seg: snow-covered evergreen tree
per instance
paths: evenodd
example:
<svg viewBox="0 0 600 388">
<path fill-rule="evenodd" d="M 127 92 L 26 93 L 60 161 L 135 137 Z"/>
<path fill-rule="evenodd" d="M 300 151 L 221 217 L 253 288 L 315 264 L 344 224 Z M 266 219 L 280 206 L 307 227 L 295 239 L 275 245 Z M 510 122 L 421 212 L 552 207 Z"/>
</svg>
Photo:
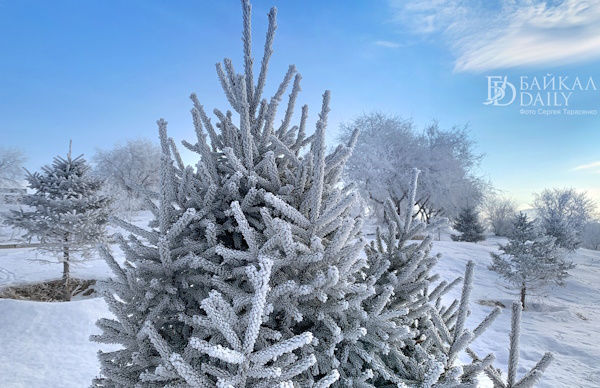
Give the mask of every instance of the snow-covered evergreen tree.
<svg viewBox="0 0 600 388">
<path fill-rule="evenodd" d="M 512 220 L 511 224 L 509 228 L 508 237 L 512 240 L 517 242 L 524 243 L 535 240 L 540 234 L 536 227 L 535 220 L 530 221 L 526 213 L 520 212 Z"/>
<path fill-rule="evenodd" d="M 528 221 L 526 214 L 520 213 L 514 220 L 512 233 L 508 243 L 499 246 L 501 253 L 491 253 L 492 263 L 488 268 L 498 273 L 508 282 L 519 288 L 521 304 L 524 309 L 527 291 L 549 284 L 564 285 L 563 281 L 568 275 L 568 270 L 573 268 L 575 264 L 565 261 L 565 252 L 556 246 L 554 237 L 536 234 L 534 221 Z"/>
<path fill-rule="evenodd" d="M 270 11 L 265 49 L 258 79 L 254 81 L 250 29 L 250 3 L 243 0 L 244 74 L 237 74 L 230 59 L 216 65 L 219 79 L 234 112 L 214 110 L 219 122 L 214 126 L 194 94 L 192 115 L 197 137 L 195 145 L 184 141 L 184 146 L 200 155 L 196 168 L 185 166 L 166 130 L 166 121 L 158 120 L 162 154 L 159 205 L 152 208 L 156 217 L 146 230 L 115 218 L 116 223 L 132 233 L 127 238 L 119 237 L 126 260 L 121 266 L 106 248 L 102 251 L 116 278 L 106 283 L 105 299 L 116 318 L 98 320 L 102 333 L 91 338 L 99 342 L 122 344 L 122 349 L 99 354 L 102 374 L 92 383 L 98 387 L 397 387 L 474 387 L 476 374 L 491 365 L 492 355 L 466 366 L 456 366 L 457 355 L 492 322 L 498 308 L 472 332 L 465 328 L 473 265 L 469 264 L 461 300 L 448 307 L 441 306 L 441 297 L 453 284 L 442 282 L 429 292 L 430 283 L 437 279 L 429 273 L 438 258 L 430 256 L 432 237 L 415 244 L 407 241 L 426 230 L 426 224 L 414 220 L 409 211 L 403 219 L 391 203 L 387 205 L 389 228 L 361 255 L 365 242 L 361 234 L 362 222 L 356 194 L 340 177 L 358 134 L 326 156 L 325 135 L 330 95 L 326 91 L 314 134 L 307 137 L 308 107 L 302 107 L 299 125 L 290 127 L 301 79 L 292 65 L 271 101 L 262 98 L 276 24 L 276 8 Z M 273 124 L 283 94 L 293 79 L 293 85 L 280 127 Z M 418 177 L 414 171 L 409 204 L 413 204 Z"/>
<path fill-rule="evenodd" d="M 125 349 L 101 355 L 103 379 L 95 381 L 99 386 L 241 386 L 252 385 L 269 387 L 294 381 L 317 387 L 327 387 L 340 377 L 337 349 L 361 335 L 363 329 L 352 322 L 340 327 L 341 317 L 349 310 L 360 310 L 360 302 L 373 294 L 359 273 L 366 261 L 358 256 L 365 244 L 360 235 L 362 222 L 356 211 L 356 194 L 341 185 L 340 176 L 355 137 L 348 146 L 340 146 L 330 155 L 325 155 L 325 135 L 330 95 L 326 91 L 314 134 L 307 137 L 308 107 L 302 107 L 299 125 L 290 126 L 302 78 L 291 65 L 271 101 L 262 98 L 276 25 L 276 8 L 270 11 L 266 45 L 258 79 L 254 81 L 250 29 L 250 4 L 244 0 L 244 74 L 236 74 L 230 59 L 216 66 L 219 79 L 234 112 L 213 111 L 219 120 L 215 128 L 194 94 L 192 114 L 198 138 L 196 144 L 183 143 L 201 156 L 195 170 L 184 166 L 172 141 L 166 136 L 166 122 L 159 120 L 163 158 L 157 218 L 149 231 L 116 220 L 133 233 L 127 241 L 121 241 L 127 260 L 124 267 L 119 266 L 105 249 L 104 254 L 118 277 L 108 284 L 106 299 L 117 319 L 98 322 L 103 331 L 95 340 L 121 343 Z M 275 127 L 277 108 L 290 82 L 292 87 L 288 105 L 281 125 Z"/>
<path fill-rule="evenodd" d="M 90 167 L 81 155 L 73 159 L 71 155 L 71 145 L 66 159 L 59 156 L 55 157 L 52 166 L 44 166 L 41 173 L 28 173 L 26 178 L 33 193 L 22 196 L 22 202 L 28 208 L 10 212 L 6 221 L 9 225 L 26 231 L 25 238 L 37 238 L 39 245 L 38 250 L 55 255 L 63 265 L 64 300 L 70 300 L 69 282 L 71 265 L 88 258 L 98 244 L 105 241 L 109 212 L 108 207 L 110 203 L 109 199 L 99 194 L 102 181 L 89 176 Z"/>
<path fill-rule="evenodd" d="M 367 335 L 361 337 L 355 346 L 361 346 L 350 366 L 358 370 L 372 369 L 374 373 L 373 387 L 476 387 L 477 375 L 491 364 L 494 358 L 488 354 L 482 361 L 472 351 L 473 364 L 458 366 L 456 362 L 461 351 L 469 351 L 468 345 L 490 325 L 501 311 L 497 308 L 473 331 L 466 329 L 465 323 L 469 312 L 468 307 L 473 275 L 473 262 L 467 266 L 461 298 L 447 307 L 441 303 L 442 296 L 464 279 L 459 278 L 449 284 L 445 281 L 439 283 L 430 291 L 438 277 L 430 272 L 441 256 L 430 256 L 433 240 L 431 232 L 446 221 L 441 219 L 429 225 L 413 219 L 408 208 L 399 212 L 389 200 L 386 205 L 386 217 L 389 221 L 387 233 L 377 231 L 376 241 L 372 242 L 366 249 L 369 267 L 364 270 L 367 277 L 375 287 L 375 295 L 364 303 L 368 313 L 366 321 L 363 325 L 367 330 Z M 409 199 L 414 199 L 418 172 L 414 171 Z M 426 238 L 418 243 L 410 242 L 418 234 L 427 234 Z"/>
<path fill-rule="evenodd" d="M 462 209 L 452 227 L 457 231 L 461 233 L 460 235 L 453 235 L 451 236 L 454 241 L 476 242 L 485 240 L 484 230 L 485 230 L 479 219 L 477 211 L 472 207 L 467 207 Z"/>
</svg>

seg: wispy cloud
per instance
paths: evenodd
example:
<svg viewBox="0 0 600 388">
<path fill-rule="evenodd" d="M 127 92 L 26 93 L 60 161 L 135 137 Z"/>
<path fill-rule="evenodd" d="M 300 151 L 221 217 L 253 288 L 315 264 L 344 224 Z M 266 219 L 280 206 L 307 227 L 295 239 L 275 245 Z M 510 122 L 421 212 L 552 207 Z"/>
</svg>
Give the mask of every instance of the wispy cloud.
<svg viewBox="0 0 600 388">
<path fill-rule="evenodd" d="M 377 41 L 374 43 L 378 46 L 389 48 L 399 48 L 401 45 L 399 43 L 388 41 Z"/>
<path fill-rule="evenodd" d="M 598 169 L 600 172 L 600 161 L 596 161 L 591 163 L 578 166 L 573 169 L 574 170 L 576 171 L 581 170 Z"/>
<path fill-rule="evenodd" d="M 455 71 L 468 71 L 481 72 L 494 69 L 529 66 L 568 64 L 600 58 L 600 0 L 504 0 L 499 3 L 467 0 L 433 0 L 426 2 L 409 2 L 402 0 L 390 0 L 390 5 L 395 11 L 395 19 L 417 34 L 425 35 L 440 34 L 456 56 Z"/>
</svg>

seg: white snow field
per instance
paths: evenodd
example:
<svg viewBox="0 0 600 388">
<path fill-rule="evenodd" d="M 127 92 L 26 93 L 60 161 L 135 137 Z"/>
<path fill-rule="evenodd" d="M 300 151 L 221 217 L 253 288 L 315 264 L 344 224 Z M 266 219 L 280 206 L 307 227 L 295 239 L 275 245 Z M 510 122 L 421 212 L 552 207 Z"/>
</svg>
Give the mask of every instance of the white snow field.
<svg viewBox="0 0 600 388">
<path fill-rule="evenodd" d="M 77 299 L 67 303 L 48 303 L 0 299 L 0 388 L 77 388 L 88 387 L 93 377 L 100 373 L 96 354 L 99 349 L 110 350 L 112 347 L 89 342 L 89 336 L 100 331 L 94 326 L 97 318 L 111 316 L 106 305 L 101 298 Z M 553 387 L 570 388 L 600 388 L 600 252 L 581 249 L 570 257 L 577 264 L 565 287 L 548 289 L 545 296 L 540 295 L 529 298 L 529 307 L 523 313 L 521 337 L 519 377 L 529 370 L 547 350 L 553 352 L 556 358 L 537 386 L 541 388 Z M 492 351 L 496 356 L 496 366 L 501 368 L 506 376 L 510 325 L 510 304 L 519 297 L 506 292 L 496 273 L 486 270 L 490 260 L 489 253 L 496 250 L 497 243 L 505 241 L 494 237 L 478 244 L 450 241 L 442 234 L 442 240 L 434 243 L 434 253 L 441 252 L 443 256 L 435 271 L 444 279 L 452 280 L 462 274 L 468 260 L 473 260 L 476 264 L 470 316 L 467 323 L 473 329 L 493 308 L 477 303 L 478 300 L 496 301 L 505 305 L 503 313 L 488 330 L 471 347 L 482 357 Z M 33 282 L 60 278 L 62 267 L 58 264 L 44 265 L 27 261 L 35 256 L 35 250 L 28 249 L 0 249 L 0 286 Z M 105 279 L 112 274 L 102 260 L 93 260 L 73 269 L 73 276 L 81 278 Z M 482 379 L 481 387 L 491 386 L 490 382 Z M 451 296 L 457 298 L 461 290 L 457 288 Z"/>
</svg>

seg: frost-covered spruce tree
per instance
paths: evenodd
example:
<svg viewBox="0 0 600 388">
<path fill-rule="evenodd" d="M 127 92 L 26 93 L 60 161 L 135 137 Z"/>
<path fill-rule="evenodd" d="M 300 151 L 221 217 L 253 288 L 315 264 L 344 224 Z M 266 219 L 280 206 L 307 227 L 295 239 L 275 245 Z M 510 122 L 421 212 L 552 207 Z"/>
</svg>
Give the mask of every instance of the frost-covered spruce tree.
<svg viewBox="0 0 600 388">
<path fill-rule="evenodd" d="M 453 225 L 454 229 L 461 233 L 460 235 L 452 235 L 451 238 L 455 241 L 477 242 L 485 240 L 484 230 L 485 230 L 479 219 L 477 211 L 471 207 L 467 207 L 462 209 Z"/>
<path fill-rule="evenodd" d="M 22 196 L 22 204 L 28 207 L 17 211 L 13 210 L 6 220 L 9 225 L 26 231 L 25 239 L 37 238 L 39 242 L 38 250 L 56 256 L 59 261 L 63 263 L 63 296 L 66 301 L 70 300 L 70 269 L 72 265 L 88 258 L 98 244 L 105 241 L 109 212 L 109 199 L 99 194 L 103 182 L 89 175 L 90 167 L 82 155 L 72 159 L 70 146 L 66 160 L 59 156 L 55 157 L 52 165 L 42 167 L 42 173 L 27 171 L 26 178 L 33 193 Z"/>
<path fill-rule="evenodd" d="M 516 241 L 520 243 L 525 243 L 528 241 L 532 241 L 541 236 L 537 229 L 535 220 L 529 220 L 527 214 L 522 212 L 518 212 L 520 213 L 514 217 L 509 228 L 509 232 L 508 235 L 509 239 Z"/>
<path fill-rule="evenodd" d="M 447 307 L 442 304 L 441 299 L 450 289 L 461 282 L 462 277 L 450 283 L 440 282 L 431 290 L 439 276 L 430 273 L 441 256 L 430 256 L 433 240 L 431 232 L 446 221 L 442 219 L 428 225 L 413 218 L 410 207 L 399 212 L 389 200 L 385 207 L 388 229 L 385 233 L 378 229 L 376 239 L 366 249 L 369 267 L 363 270 L 370 286 L 375 287 L 375 294 L 363 302 L 367 315 L 363 324 L 367 333 L 358 339 L 350 361 L 357 370 L 372 370 L 371 385 L 355 385 L 360 386 L 392 387 L 476 387 L 478 374 L 491 365 L 494 356 L 488 354 L 482 361 L 472 351 L 473 362 L 468 365 L 459 366 L 457 362 L 460 352 L 469 351 L 468 345 L 490 325 L 501 311 L 497 308 L 472 332 L 465 327 L 473 274 L 473 263 L 468 263 L 461 298 Z M 408 199 L 414 198 L 416 192 L 418 171 L 414 170 Z M 424 240 L 417 242 L 409 241 L 422 233 L 428 235 Z"/>
<path fill-rule="evenodd" d="M 172 140 L 167 138 L 165 121 L 158 120 L 163 156 L 156 220 L 146 230 L 115 220 L 132 234 L 120 240 L 127 259 L 121 267 L 107 250 L 102 251 L 117 276 L 107 283 L 106 300 L 115 317 L 97 322 L 103 333 L 92 338 L 97 341 L 122 344 L 122 350 L 100 354 L 102 376 L 94 381 L 95 386 L 118 387 L 195 387 L 296 386 L 327 387 L 339 379 L 347 365 L 343 351 L 366 332 L 359 324 L 366 314 L 361 303 L 374 294 L 361 272 L 367 262 L 358 256 L 365 245 L 360 233 L 362 223 L 356 212 L 357 199 L 350 187 L 344 187 L 339 177 L 356 138 L 325 155 L 325 135 L 330 95 L 326 91 L 314 134 L 307 136 L 308 108 L 302 106 L 299 125 L 290 126 L 302 78 L 291 65 L 275 95 L 269 100 L 261 98 L 274 39 L 276 8 L 271 9 L 265 49 L 258 77 L 254 79 L 250 29 L 250 3 L 243 0 L 244 74 L 237 74 L 230 59 L 216 65 L 218 77 L 233 111 L 213 110 L 219 122 L 214 126 L 194 94 L 192 114 L 197 136 L 196 144 L 183 143 L 201 157 L 195 168 L 184 165 Z M 281 125 L 274 125 L 279 104 L 290 83 L 292 87 Z M 369 371 L 355 371 L 357 384 L 370 378 Z"/>
<path fill-rule="evenodd" d="M 470 261 L 467 266 L 464 278 L 459 278 L 449 283 L 445 281 L 436 284 L 439 276 L 430 274 L 441 255 L 429 256 L 433 242 L 431 233 L 438 225 L 425 225 L 412 217 L 409 207 L 400 214 L 389 200 L 386 204 L 388 227 L 387 234 L 377 230 L 376 240 L 366 247 L 369 268 L 366 272 L 371 283 L 375 283 L 376 293 L 371 304 L 366 324 L 367 334 L 359 339 L 358 343 L 371 352 L 363 360 L 370 360 L 374 371 L 373 387 L 477 387 L 479 374 L 485 372 L 497 388 L 525 388 L 534 386 L 553 359 L 552 353 L 546 353 L 539 363 L 517 381 L 516 376 L 521 317 L 521 307 L 518 303 L 513 306 L 510 341 L 509 375 L 506 383 L 502 380 L 500 371 L 493 366 L 494 357 L 491 353 L 482 359 L 468 346 L 489 327 L 500 313 L 498 306 L 472 330 L 467 329 L 466 322 L 469 315 L 469 301 L 472 288 L 474 263 Z M 448 291 L 462 282 L 461 298 L 445 306 L 441 299 Z M 459 364 L 458 357 L 462 351 L 472 358 L 471 364 Z M 414 197 L 418 172 L 413 171 L 412 194 Z M 531 233 L 530 223 L 521 228 L 523 237 Z M 415 235 L 428 235 L 422 242 L 410 241 Z"/>
<path fill-rule="evenodd" d="M 349 386 L 378 387 L 477 387 L 478 377 L 484 371 L 497 387 L 531 387 L 538 381 L 553 356 L 549 353 L 517 383 L 514 374 L 518 360 L 518 337 L 520 329 L 520 312 L 513 313 L 511 343 L 511 365 L 507 385 L 503 382 L 499 371 L 493 367 L 494 356 L 490 353 L 482 359 L 468 346 L 488 328 L 500 313 L 500 308 L 496 307 L 475 329 L 469 330 L 466 326 L 473 280 L 474 262 L 468 262 L 464 278 L 459 278 L 449 283 L 445 281 L 437 283 L 439 277 L 430 273 L 441 256 L 430 256 L 433 240 L 430 232 L 437 228 L 438 224 L 426 225 L 413 218 L 410 205 L 400 213 L 389 200 L 386 204 L 387 233 L 377 231 L 376 240 L 366 247 L 369 268 L 363 269 L 370 285 L 374 285 L 376 292 L 371 298 L 363 301 L 367 315 L 362 326 L 367 329 L 365 335 L 359 338 L 355 346 L 356 351 L 349 358 L 356 370 L 371 370 L 370 384 L 350 382 Z M 442 304 L 442 298 L 448 291 L 462 282 L 461 298 L 448 305 Z M 415 196 L 418 171 L 414 171 L 409 200 Z M 463 352 L 472 358 L 471 364 L 459 364 L 458 357 Z M 422 242 L 410 241 L 415 235 L 428 235 Z"/>
<path fill-rule="evenodd" d="M 507 244 L 498 246 L 501 253 L 490 253 L 493 262 L 488 268 L 496 272 L 509 283 L 520 290 L 521 307 L 525 308 L 527 290 L 536 289 L 549 284 L 564 285 L 564 279 L 569 276 L 568 271 L 576 266 L 572 263 L 565 260 L 565 251 L 555 245 L 556 238 L 550 236 L 540 235 L 535 232 L 533 221 L 528 221 L 526 214 L 522 213 L 514 219 L 512 235 Z"/>
</svg>

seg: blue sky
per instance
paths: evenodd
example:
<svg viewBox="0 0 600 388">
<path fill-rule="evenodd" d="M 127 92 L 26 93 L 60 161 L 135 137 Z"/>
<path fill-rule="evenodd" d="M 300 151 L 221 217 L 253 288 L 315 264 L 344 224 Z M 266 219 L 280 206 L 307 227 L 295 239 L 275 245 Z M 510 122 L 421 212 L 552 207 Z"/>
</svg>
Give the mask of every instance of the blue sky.
<svg viewBox="0 0 600 388">
<path fill-rule="evenodd" d="M 600 82 L 600 0 L 556 1 L 527 0 L 483 1 L 469 0 L 389 1 L 253 1 L 253 44 L 256 66 L 261 59 L 269 7 L 278 6 L 278 26 L 265 97 L 270 97 L 291 63 L 296 65 L 303 78 L 298 104 L 309 104 L 310 122 L 315 123 L 323 91 L 333 91 L 327 141 L 335 144 L 338 124 L 374 109 L 411 118 L 420 130 L 436 118 L 443 129 L 468 124 L 479 153 L 485 154 L 479 173 L 491 180 L 495 187 L 528 208 L 533 193 L 551 187 L 571 187 L 588 191 L 593 198 L 600 201 L 600 112 Z M 27 167 L 33 171 L 50 162 L 55 155 L 67 155 L 69 139 L 73 139 L 73 152 L 91 157 L 96 148 L 109 148 L 119 142 L 141 136 L 157 139 L 156 120 L 162 117 L 169 121 L 169 134 L 177 141 L 194 139 L 188 95 L 194 91 L 207 110 L 228 108 L 216 76 L 215 64 L 228 56 L 241 72 L 241 8 L 238 1 L 78 0 L 0 0 L 0 132 L 2 145 L 22 148 L 29 157 Z M 553 109 L 561 114 L 543 115 L 541 109 Z M 550 94 L 552 106 L 540 105 Z M 580 114 L 569 115 L 562 109 L 574 110 Z M 537 105 L 527 104 L 539 94 Z M 534 77 L 541 86 L 531 88 Z M 573 83 L 579 77 L 581 88 Z M 568 107 L 562 94 L 568 95 Z"/>
</svg>

